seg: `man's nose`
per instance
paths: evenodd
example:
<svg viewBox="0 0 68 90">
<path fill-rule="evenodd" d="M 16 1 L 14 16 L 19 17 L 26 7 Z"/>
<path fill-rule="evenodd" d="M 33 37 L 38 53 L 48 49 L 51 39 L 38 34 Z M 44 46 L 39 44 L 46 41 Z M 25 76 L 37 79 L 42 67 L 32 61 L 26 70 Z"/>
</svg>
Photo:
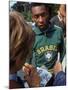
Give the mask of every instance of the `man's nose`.
<svg viewBox="0 0 68 90">
<path fill-rule="evenodd" d="M 39 22 L 42 22 L 43 21 L 43 17 L 41 16 L 39 16 Z"/>
</svg>

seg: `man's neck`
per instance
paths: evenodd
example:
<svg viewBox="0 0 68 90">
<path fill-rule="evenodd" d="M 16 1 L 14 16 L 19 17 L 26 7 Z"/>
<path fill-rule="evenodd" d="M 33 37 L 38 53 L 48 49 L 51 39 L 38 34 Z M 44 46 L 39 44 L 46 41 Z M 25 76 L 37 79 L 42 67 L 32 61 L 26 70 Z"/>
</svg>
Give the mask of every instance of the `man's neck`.
<svg viewBox="0 0 68 90">
<path fill-rule="evenodd" d="M 39 31 L 44 32 L 49 28 L 49 23 L 46 27 L 42 28 L 39 29 L 41 30 Z"/>
</svg>

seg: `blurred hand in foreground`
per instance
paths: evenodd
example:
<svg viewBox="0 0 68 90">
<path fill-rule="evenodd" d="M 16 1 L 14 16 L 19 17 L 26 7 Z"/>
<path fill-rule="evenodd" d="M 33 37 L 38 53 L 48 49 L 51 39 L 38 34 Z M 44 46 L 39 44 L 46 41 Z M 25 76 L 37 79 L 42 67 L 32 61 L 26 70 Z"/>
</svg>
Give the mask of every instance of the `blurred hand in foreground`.
<svg viewBox="0 0 68 90">
<path fill-rule="evenodd" d="M 27 63 L 25 63 L 25 65 L 23 67 L 23 72 L 25 73 L 25 77 L 24 77 L 27 82 L 28 83 L 30 87 L 39 87 L 40 85 L 40 78 L 35 67 L 34 66 Z"/>
</svg>

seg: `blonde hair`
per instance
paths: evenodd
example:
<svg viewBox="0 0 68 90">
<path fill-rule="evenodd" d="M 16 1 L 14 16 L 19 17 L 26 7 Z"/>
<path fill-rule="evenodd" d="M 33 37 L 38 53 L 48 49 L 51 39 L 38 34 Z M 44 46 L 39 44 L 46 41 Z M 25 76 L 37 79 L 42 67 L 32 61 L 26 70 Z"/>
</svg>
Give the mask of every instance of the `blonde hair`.
<svg viewBox="0 0 68 90">
<path fill-rule="evenodd" d="M 66 5 L 65 4 L 61 4 L 59 7 L 59 11 L 61 12 L 63 16 L 66 16 Z"/>
<path fill-rule="evenodd" d="M 13 64 L 11 62 L 14 62 L 18 59 L 24 60 L 22 61 L 25 62 L 25 60 L 29 55 L 30 52 L 32 48 L 32 45 L 34 41 L 34 36 L 35 36 L 34 32 L 33 32 L 31 27 L 26 23 L 23 17 L 19 12 L 14 11 L 10 12 L 9 17 L 10 22 L 9 20 L 10 23 L 10 64 Z"/>
</svg>

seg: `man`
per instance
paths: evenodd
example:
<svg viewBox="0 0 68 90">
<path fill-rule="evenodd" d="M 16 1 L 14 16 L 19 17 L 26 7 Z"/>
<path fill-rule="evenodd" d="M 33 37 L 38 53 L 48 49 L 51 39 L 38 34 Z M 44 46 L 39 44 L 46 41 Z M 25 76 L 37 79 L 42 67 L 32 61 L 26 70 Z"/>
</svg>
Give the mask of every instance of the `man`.
<svg viewBox="0 0 68 90">
<path fill-rule="evenodd" d="M 57 73 L 60 71 L 62 71 L 62 70 L 61 68 L 57 69 L 57 65 L 59 68 L 61 64 L 62 63 L 65 51 L 64 42 L 63 36 L 63 32 L 61 28 L 55 25 L 56 26 L 52 26 L 49 21 L 49 19 L 50 15 L 48 6 L 42 3 L 43 4 L 39 3 L 32 3 L 31 5 L 32 19 L 34 23 L 35 21 L 35 26 L 33 30 L 35 33 L 36 34 L 35 41 L 33 48 L 33 55 L 30 61 L 30 63 L 34 64 L 36 67 L 46 68 L 50 73 L 54 73 L 53 70 L 56 69 L 54 70 L 58 72 Z M 56 85 L 55 83 L 54 85 Z"/>
</svg>

